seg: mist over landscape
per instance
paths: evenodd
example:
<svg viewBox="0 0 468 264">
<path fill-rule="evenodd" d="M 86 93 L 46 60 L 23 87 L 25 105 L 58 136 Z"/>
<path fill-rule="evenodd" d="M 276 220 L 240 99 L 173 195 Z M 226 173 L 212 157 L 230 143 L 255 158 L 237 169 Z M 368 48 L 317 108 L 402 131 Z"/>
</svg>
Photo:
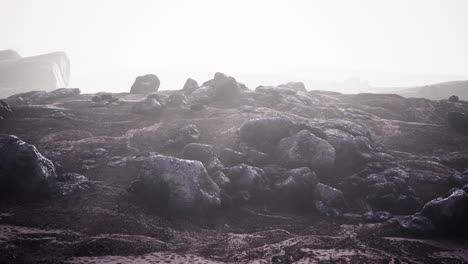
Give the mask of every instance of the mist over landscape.
<svg viewBox="0 0 468 264">
<path fill-rule="evenodd" d="M 0 0 L 0 264 L 62 263 L 66 264 L 227 263 L 310 263 L 443 264 L 468 263 L 468 15 L 468 0 L 235 0 Z"/>
</svg>

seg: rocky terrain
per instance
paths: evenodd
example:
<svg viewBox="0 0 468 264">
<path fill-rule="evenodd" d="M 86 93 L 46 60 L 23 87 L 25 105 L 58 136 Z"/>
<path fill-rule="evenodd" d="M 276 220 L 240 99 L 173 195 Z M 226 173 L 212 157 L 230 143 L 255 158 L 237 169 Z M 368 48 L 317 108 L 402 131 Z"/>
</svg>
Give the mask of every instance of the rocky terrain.
<svg viewBox="0 0 468 264">
<path fill-rule="evenodd" d="M 130 93 L 80 94 L 79 89 L 59 89 L 49 92 L 30 92 L 7 97 L 0 105 L 0 263 L 468 263 L 468 102 L 457 100 L 435 100 L 402 97 L 390 94 L 367 94 L 347 95 L 331 92 L 307 91 L 302 83 L 293 82 L 272 87 L 263 85 L 251 90 L 232 77 L 217 72 L 213 78 L 200 85 L 191 78 L 180 91 L 158 91 L 160 82 L 156 74 L 137 77 Z"/>
<path fill-rule="evenodd" d="M 430 99 L 434 100 L 438 100 L 445 99 L 453 95 L 457 95 L 461 99 L 468 100 L 468 81 L 453 81 L 447 82 L 439 83 L 417 87 L 413 87 L 402 89 L 393 89 L 395 93 L 405 97 L 417 97 Z"/>
</svg>

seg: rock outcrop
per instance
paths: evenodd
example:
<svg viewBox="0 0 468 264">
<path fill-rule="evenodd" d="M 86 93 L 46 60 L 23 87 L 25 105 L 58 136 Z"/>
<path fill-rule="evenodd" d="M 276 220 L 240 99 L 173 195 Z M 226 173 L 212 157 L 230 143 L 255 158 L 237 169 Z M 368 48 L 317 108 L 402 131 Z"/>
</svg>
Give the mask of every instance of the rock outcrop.
<svg viewBox="0 0 468 264">
<path fill-rule="evenodd" d="M 130 93 L 135 94 L 147 94 L 151 93 L 159 91 L 158 90 L 160 85 L 160 81 L 158 77 L 156 75 L 152 74 L 146 74 L 148 75 L 138 76 L 132 85 L 130 91 Z"/>
</svg>

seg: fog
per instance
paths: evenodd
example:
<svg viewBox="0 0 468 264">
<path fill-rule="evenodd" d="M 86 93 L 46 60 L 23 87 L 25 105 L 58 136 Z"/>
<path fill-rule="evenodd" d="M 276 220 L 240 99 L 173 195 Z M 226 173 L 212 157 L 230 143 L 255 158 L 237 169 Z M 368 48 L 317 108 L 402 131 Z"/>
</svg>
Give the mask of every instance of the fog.
<svg viewBox="0 0 468 264">
<path fill-rule="evenodd" d="M 463 0 L 365 1 L 301 1 L 297 0 L 279 1 L 264 0 L 254 1 L 177 0 L 173 1 L 147 1 L 85 0 L 75 1 L 53 0 L 2 0 L 0 4 L 0 49 L 16 49 L 23 57 L 56 51 L 65 51 L 70 58 L 72 67 L 71 86 L 81 88 L 84 92 L 107 91 L 127 91 L 138 74 L 155 73 L 161 80 L 161 89 L 180 89 L 187 78 L 191 77 L 201 82 L 210 79 L 217 70 L 236 77 L 252 88 L 260 84 L 270 84 L 294 80 L 303 81 L 314 89 L 329 81 L 342 82 L 353 77 L 359 77 L 371 86 L 388 87 L 419 85 L 468 78 L 468 2 Z"/>
</svg>

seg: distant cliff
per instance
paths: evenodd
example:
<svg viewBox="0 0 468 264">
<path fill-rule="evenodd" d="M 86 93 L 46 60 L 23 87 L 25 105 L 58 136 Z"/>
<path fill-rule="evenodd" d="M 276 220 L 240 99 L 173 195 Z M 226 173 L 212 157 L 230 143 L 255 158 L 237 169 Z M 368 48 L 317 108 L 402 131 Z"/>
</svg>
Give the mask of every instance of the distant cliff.
<svg viewBox="0 0 468 264">
<path fill-rule="evenodd" d="M 10 95 L 22 92 L 34 90 L 48 91 L 68 86 L 70 75 L 70 62 L 68 56 L 63 52 L 57 52 L 29 57 L 21 57 L 16 51 L 10 50 L 0 51 L 0 97 L 6 97 Z"/>
</svg>

